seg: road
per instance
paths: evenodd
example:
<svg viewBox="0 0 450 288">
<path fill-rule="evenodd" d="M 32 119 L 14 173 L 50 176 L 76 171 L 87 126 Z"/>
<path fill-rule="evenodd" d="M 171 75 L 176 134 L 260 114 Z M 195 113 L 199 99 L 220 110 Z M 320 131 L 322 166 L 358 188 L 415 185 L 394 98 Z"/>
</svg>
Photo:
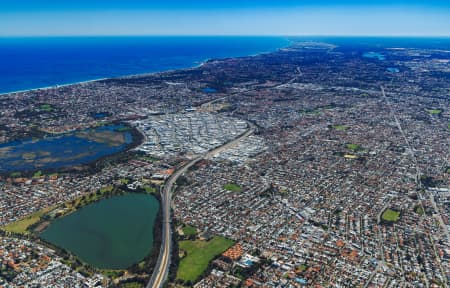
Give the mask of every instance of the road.
<svg viewBox="0 0 450 288">
<path fill-rule="evenodd" d="M 235 139 L 227 143 L 193 159 L 189 162 L 175 171 L 165 184 L 162 194 L 163 223 L 161 247 L 157 263 L 152 276 L 146 287 L 149 288 L 158 288 L 163 287 L 168 275 L 170 265 L 171 249 L 172 240 L 171 239 L 171 215 L 170 217 L 171 207 L 172 189 L 178 178 L 186 172 L 191 167 L 203 159 L 210 158 L 219 153 L 237 144 L 241 140 L 253 134 L 255 130 L 255 126 L 249 122 L 249 128 L 246 132 Z"/>
<path fill-rule="evenodd" d="M 421 173 L 420 168 L 418 164 L 417 158 L 415 154 L 412 146 L 409 141 L 403 128 L 402 127 L 400 122 L 392 107 L 392 105 L 389 99 L 386 95 L 384 87 L 380 86 L 383 97 L 388 106 L 391 115 L 394 119 L 399 130 L 407 146 L 410 155 L 415 165 L 416 171 L 416 177 L 415 181 L 418 188 L 418 192 L 420 199 L 419 206 L 425 211 L 422 200 L 427 199 L 431 201 L 433 210 L 434 210 L 433 217 L 437 219 L 447 239 L 450 239 L 448 229 L 435 202 L 433 195 L 427 191 L 426 187 L 423 187 L 420 179 L 423 174 Z M 435 245 L 433 239 L 431 239 L 431 235 L 429 235 L 431 244 L 433 248 L 436 259 L 440 259 Z M 446 275 L 445 271 L 439 260 L 438 264 L 441 271 L 442 275 Z M 419 221 L 419 226 L 422 226 L 423 218 L 422 216 Z M 444 276 L 444 284 L 448 284 L 446 279 Z M 428 281 L 426 283 L 426 287 L 429 287 Z M 427 280 L 425 277 L 425 282 Z"/>
<path fill-rule="evenodd" d="M 219 153 L 237 144 L 241 140 L 254 133 L 255 129 L 254 125 L 248 122 L 249 128 L 245 133 L 233 140 L 223 145 L 195 158 L 188 163 L 177 170 L 169 179 L 164 186 L 162 198 L 163 220 L 162 243 L 157 263 L 153 274 L 149 282 L 146 287 L 149 288 L 161 288 L 167 278 L 170 264 L 171 246 L 171 227 L 170 223 L 171 199 L 172 188 L 178 178 L 191 167 L 201 160 L 206 158 L 210 158 Z M 294 77 L 289 81 L 283 84 L 291 83 L 298 79 L 302 74 L 300 67 L 297 67 L 294 74 Z M 220 100 L 226 99 L 229 95 L 218 99 L 214 99 L 202 105 L 208 105 Z M 230 96 L 243 92 L 242 91 L 230 94 Z M 246 92 L 258 89 L 257 88 L 248 90 Z M 280 85 L 275 85 L 272 87 L 276 87 Z"/>
</svg>

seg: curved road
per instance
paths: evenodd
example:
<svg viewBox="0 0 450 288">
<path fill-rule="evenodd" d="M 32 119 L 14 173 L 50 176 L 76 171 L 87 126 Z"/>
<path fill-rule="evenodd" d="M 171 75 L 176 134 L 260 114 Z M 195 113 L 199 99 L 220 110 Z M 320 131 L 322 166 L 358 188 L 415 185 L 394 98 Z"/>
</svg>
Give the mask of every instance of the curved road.
<svg viewBox="0 0 450 288">
<path fill-rule="evenodd" d="M 249 130 L 237 138 L 223 145 L 195 158 L 188 163 L 177 170 L 172 175 L 168 180 L 164 186 L 162 198 L 163 220 L 163 226 L 161 247 L 157 263 L 152 276 L 146 287 L 149 288 L 158 288 L 162 287 L 168 275 L 170 265 L 171 247 L 172 242 L 171 239 L 171 221 L 170 223 L 171 195 L 172 189 L 178 178 L 183 174 L 191 167 L 204 158 L 209 158 L 237 144 L 241 140 L 254 133 L 256 127 L 252 124 L 248 122 Z"/>
</svg>

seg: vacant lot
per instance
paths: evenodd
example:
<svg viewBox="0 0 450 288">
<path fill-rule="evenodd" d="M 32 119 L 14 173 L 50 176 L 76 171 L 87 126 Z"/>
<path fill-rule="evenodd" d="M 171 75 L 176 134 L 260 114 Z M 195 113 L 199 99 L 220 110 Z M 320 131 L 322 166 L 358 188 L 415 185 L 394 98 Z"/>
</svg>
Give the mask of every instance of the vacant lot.
<svg viewBox="0 0 450 288">
<path fill-rule="evenodd" d="M 234 244 L 233 241 L 225 238 L 216 236 L 209 241 L 181 241 L 179 244 L 179 248 L 185 251 L 187 255 L 181 260 L 178 269 L 176 278 L 185 281 L 194 281 L 208 268 L 208 263 L 218 255 L 222 253 Z"/>
</svg>

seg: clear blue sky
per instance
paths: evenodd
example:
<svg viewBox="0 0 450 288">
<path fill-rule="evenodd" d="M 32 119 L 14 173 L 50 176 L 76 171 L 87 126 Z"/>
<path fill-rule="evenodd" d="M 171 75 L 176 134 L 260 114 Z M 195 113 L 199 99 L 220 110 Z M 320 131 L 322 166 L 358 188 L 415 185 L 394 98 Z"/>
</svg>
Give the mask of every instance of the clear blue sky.
<svg viewBox="0 0 450 288">
<path fill-rule="evenodd" d="M 238 0 L 221 1 L 217 0 L 164 0 L 24 0 L 16 1 L 0 0 L 0 36 L 27 36 L 84 35 L 359 35 L 450 36 L 450 1 L 386 0 L 375 1 L 367 0 L 328 1 L 322 0 Z"/>
</svg>

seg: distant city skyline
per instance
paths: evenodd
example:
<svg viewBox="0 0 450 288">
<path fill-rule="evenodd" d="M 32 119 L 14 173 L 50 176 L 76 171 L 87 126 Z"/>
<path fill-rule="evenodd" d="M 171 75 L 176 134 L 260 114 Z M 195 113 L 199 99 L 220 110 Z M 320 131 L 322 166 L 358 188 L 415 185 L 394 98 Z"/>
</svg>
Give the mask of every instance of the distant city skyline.
<svg viewBox="0 0 450 288">
<path fill-rule="evenodd" d="M 298 35 L 343 36 L 450 36 L 450 3 L 446 1 L 419 1 L 415 0 L 373 1 L 326 1 L 322 0 L 284 1 L 263 0 L 259 1 L 201 1 L 181 1 L 177 0 L 157 1 L 80 0 L 75 2 L 42 0 L 25 0 L 20 2 L 0 3 L 0 36 L 42 36 L 147 35 L 279 35 L 294 36 Z"/>
</svg>

